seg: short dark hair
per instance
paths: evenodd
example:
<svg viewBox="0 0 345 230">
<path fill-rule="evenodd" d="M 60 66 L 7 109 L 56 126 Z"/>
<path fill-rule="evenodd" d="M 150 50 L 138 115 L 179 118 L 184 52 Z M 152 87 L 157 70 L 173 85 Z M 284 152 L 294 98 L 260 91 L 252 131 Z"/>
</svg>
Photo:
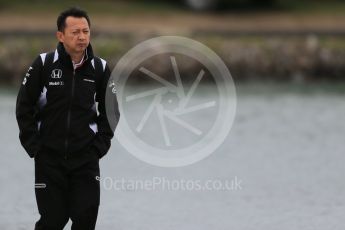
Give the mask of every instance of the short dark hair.
<svg viewBox="0 0 345 230">
<path fill-rule="evenodd" d="M 88 15 L 86 11 L 83 10 L 78 7 L 72 7 L 68 9 L 60 13 L 60 14 L 57 19 L 57 27 L 58 31 L 63 32 L 66 26 L 66 18 L 70 16 L 78 18 L 85 18 L 87 21 L 90 28 L 91 25 L 90 20 Z"/>
</svg>

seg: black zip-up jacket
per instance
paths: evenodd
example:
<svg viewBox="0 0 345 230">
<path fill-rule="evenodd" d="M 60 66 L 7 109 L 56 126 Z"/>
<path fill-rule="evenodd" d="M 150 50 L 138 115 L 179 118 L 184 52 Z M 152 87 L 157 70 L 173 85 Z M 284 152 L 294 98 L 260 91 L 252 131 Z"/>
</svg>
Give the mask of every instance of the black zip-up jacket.
<svg viewBox="0 0 345 230">
<path fill-rule="evenodd" d="M 66 52 L 62 43 L 59 43 L 55 52 L 42 54 L 38 56 L 26 74 L 18 95 L 16 109 L 16 115 L 20 131 L 19 137 L 22 144 L 30 157 L 34 157 L 38 153 L 43 150 L 50 154 L 59 154 L 65 158 L 87 153 L 95 153 L 101 158 L 106 154 L 110 147 L 113 132 L 107 119 L 105 105 L 105 96 L 110 73 L 108 66 L 104 60 L 94 56 L 91 45 L 87 47 L 84 57 L 84 61 L 82 65 L 75 70 L 70 56 Z M 117 101 L 116 100 L 115 111 L 117 123 L 120 115 L 118 109 Z"/>
</svg>

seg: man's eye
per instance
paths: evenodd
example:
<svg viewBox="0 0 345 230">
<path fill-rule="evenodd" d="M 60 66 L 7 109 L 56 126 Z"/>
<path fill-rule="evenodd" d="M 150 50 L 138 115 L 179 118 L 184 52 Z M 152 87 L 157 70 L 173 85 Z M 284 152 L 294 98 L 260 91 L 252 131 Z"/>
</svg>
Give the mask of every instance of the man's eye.
<svg viewBox="0 0 345 230">
<path fill-rule="evenodd" d="M 74 35 L 78 35 L 78 32 L 75 31 L 71 33 Z"/>
</svg>

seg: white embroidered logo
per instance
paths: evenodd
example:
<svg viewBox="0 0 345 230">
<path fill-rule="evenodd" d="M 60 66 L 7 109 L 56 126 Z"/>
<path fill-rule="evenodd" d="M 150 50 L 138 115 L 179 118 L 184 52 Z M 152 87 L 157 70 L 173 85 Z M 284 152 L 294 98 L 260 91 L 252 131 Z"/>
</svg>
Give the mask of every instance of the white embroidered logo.
<svg viewBox="0 0 345 230">
<path fill-rule="evenodd" d="M 49 82 L 49 86 L 63 86 L 64 84 L 64 82 L 62 81 L 58 81 L 56 82 Z"/>
<path fill-rule="evenodd" d="M 82 79 L 85 81 L 94 83 L 96 81 L 89 79 Z"/>
<path fill-rule="evenodd" d="M 27 81 L 27 80 L 26 76 L 23 80 L 22 85 L 25 85 Z"/>
<path fill-rule="evenodd" d="M 46 188 L 46 184 L 44 183 L 35 183 L 35 188 Z"/>
<path fill-rule="evenodd" d="M 30 71 L 34 68 L 30 66 L 23 80 L 22 85 L 25 85 L 27 82 L 27 78 L 31 77 L 30 76 Z"/>
<path fill-rule="evenodd" d="M 54 69 L 53 71 L 52 69 L 51 78 L 56 79 L 60 79 L 62 76 L 62 70 L 60 69 Z"/>
<path fill-rule="evenodd" d="M 111 81 L 108 86 L 110 88 L 112 88 L 112 93 L 115 94 L 116 94 L 117 90 L 116 91 L 116 86 L 115 81 Z"/>
</svg>

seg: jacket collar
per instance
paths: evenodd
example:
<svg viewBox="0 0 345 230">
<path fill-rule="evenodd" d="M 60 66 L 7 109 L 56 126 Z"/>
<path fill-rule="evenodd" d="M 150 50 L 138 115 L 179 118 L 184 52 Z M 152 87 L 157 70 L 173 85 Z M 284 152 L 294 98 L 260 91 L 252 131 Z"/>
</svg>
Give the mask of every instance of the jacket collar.
<svg viewBox="0 0 345 230">
<path fill-rule="evenodd" d="M 57 51 L 62 60 L 70 63 L 71 65 L 72 63 L 72 61 L 70 56 L 66 51 L 64 46 L 63 43 L 59 42 L 57 46 Z M 85 62 L 91 61 L 94 57 L 93 50 L 91 44 L 89 44 L 85 51 L 84 59 L 84 63 Z"/>
</svg>

